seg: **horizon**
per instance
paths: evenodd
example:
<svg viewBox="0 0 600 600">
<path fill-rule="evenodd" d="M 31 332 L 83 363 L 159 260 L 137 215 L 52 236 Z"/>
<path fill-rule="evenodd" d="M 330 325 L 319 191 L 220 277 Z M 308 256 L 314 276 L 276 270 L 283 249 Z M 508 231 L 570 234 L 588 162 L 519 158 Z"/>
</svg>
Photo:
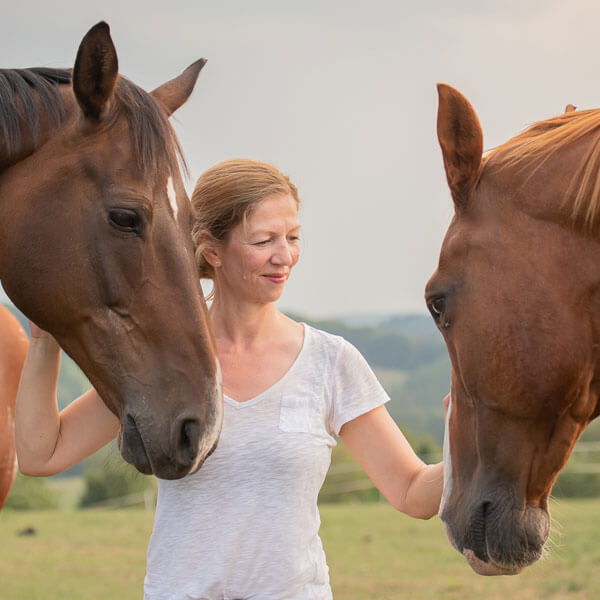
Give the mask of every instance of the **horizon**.
<svg viewBox="0 0 600 600">
<path fill-rule="evenodd" d="M 368 312 L 358 313 L 345 313 L 321 315 L 315 315 L 300 311 L 281 309 L 283 312 L 296 314 L 301 317 L 316 321 L 329 320 L 338 320 L 350 325 L 349 321 L 354 321 L 361 326 L 361 322 L 382 321 L 395 317 L 422 317 L 431 319 L 428 313 L 409 312 L 403 311 L 384 313 Z M 2 287 L 0 281 L 0 304 L 5 305 L 15 306 Z"/>
</svg>

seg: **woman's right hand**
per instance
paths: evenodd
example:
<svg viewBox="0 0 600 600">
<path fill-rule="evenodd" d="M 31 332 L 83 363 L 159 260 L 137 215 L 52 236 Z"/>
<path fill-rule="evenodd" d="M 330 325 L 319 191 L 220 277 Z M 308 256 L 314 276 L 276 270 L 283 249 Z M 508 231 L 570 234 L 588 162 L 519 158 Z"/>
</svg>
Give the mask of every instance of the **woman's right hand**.
<svg viewBox="0 0 600 600">
<path fill-rule="evenodd" d="M 58 346 L 58 344 L 53 336 L 48 332 L 44 330 L 38 326 L 33 322 L 29 319 L 29 324 L 31 335 L 31 341 L 37 340 L 45 342 L 52 342 Z"/>
<path fill-rule="evenodd" d="M 38 339 L 46 337 L 51 337 L 51 335 L 46 331 L 42 329 L 33 322 L 34 321 L 29 320 L 29 324 L 31 335 L 32 338 L 36 338 Z"/>
</svg>

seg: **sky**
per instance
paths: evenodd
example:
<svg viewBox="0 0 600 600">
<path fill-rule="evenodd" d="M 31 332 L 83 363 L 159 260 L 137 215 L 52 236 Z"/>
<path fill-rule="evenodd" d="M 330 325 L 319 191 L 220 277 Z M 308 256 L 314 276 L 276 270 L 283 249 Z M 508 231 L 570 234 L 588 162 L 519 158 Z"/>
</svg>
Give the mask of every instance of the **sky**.
<svg viewBox="0 0 600 600">
<path fill-rule="evenodd" d="M 3 0 L 0 24 L 0 68 L 40 66 L 72 67 L 80 39 L 99 19 L 109 22 L 122 73 L 149 91 L 169 79 L 200 57 L 209 59 L 187 104 L 175 114 L 174 124 L 192 174 L 186 186 L 191 193 L 196 178 L 207 168 L 227 158 L 244 157 L 272 162 L 298 186 L 301 199 L 302 254 L 281 300 L 280 308 L 314 318 L 355 315 L 426 312 L 423 296 L 425 284 L 435 269 L 443 237 L 453 213 L 436 136 L 437 82 L 449 83 L 467 96 L 479 114 L 488 150 L 534 122 L 560 113 L 569 102 L 583 109 L 600 107 L 597 39 L 600 5 L 590 0 L 467 1 L 315 0 L 196 1 L 108 0 L 98 4 L 67 0 L 9 2 Z"/>
</svg>

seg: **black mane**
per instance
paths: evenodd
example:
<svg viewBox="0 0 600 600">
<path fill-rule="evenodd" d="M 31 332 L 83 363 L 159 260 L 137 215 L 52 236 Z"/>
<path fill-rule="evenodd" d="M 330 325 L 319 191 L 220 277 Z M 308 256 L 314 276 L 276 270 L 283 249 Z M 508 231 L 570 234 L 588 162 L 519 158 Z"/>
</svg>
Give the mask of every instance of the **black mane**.
<svg viewBox="0 0 600 600">
<path fill-rule="evenodd" d="M 32 133 L 35 145 L 39 144 L 40 124 L 40 118 L 35 102 L 35 97 L 39 96 L 51 127 L 59 125 L 64 117 L 64 109 L 57 89 L 57 85 L 70 83 L 70 72 L 63 70 L 36 68 L 29 69 L 0 70 L 0 131 L 2 135 L 2 144 L 4 152 L 9 156 L 16 154 L 21 145 L 23 127 L 28 128 Z"/>
<path fill-rule="evenodd" d="M 21 146 L 23 131 L 28 131 L 32 134 L 36 147 L 40 142 L 40 111 L 35 102 L 36 98 L 40 98 L 42 108 L 51 128 L 59 127 L 65 116 L 65 110 L 57 86 L 71 84 L 72 71 L 67 69 L 30 68 L 28 69 L 0 69 L 0 149 L 9 156 L 16 154 Z M 126 78 L 119 76 L 116 88 L 116 97 L 120 108 L 128 120 L 138 165 L 146 172 L 156 169 L 160 157 L 166 154 L 172 170 L 177 169 L 179 164 L 186 168 L 179 143 L 167 117 L 151 95 Z"/>
</svg>

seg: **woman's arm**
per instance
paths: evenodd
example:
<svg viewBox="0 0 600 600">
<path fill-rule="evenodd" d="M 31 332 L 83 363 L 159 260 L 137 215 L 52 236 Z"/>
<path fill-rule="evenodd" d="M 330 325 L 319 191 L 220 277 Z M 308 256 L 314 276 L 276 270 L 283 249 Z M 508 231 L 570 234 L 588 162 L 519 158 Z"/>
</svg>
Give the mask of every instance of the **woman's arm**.
<svg viewBox="0 0 600 600">
<path fill-rule="evenodd" d="M 428 466 L 420 460 L 384 406 L 380 406 L 344 424 L 340 431 L 340 436 L 351 453 L 380 491 L 396 509 L 412 517 L 427 519 L 435 515 L 438 511 L 443 485 L 443 463 Z"/>
<path fill-rule="evenodd" d="M 94 389 L 88 391 L 59 413 L 56 398 L 56 389 L 60 359 L 60 348 L 52 336 L 32 325 L 32 336 L 22 373 L 16 402 L 15 425 L 17 459 L 22 473 L 33 476 L 47 476 L 61 472 L 76 464 L 111 441 L 119 432 L 119 421 L 108 409 Z"/>
</svg>

